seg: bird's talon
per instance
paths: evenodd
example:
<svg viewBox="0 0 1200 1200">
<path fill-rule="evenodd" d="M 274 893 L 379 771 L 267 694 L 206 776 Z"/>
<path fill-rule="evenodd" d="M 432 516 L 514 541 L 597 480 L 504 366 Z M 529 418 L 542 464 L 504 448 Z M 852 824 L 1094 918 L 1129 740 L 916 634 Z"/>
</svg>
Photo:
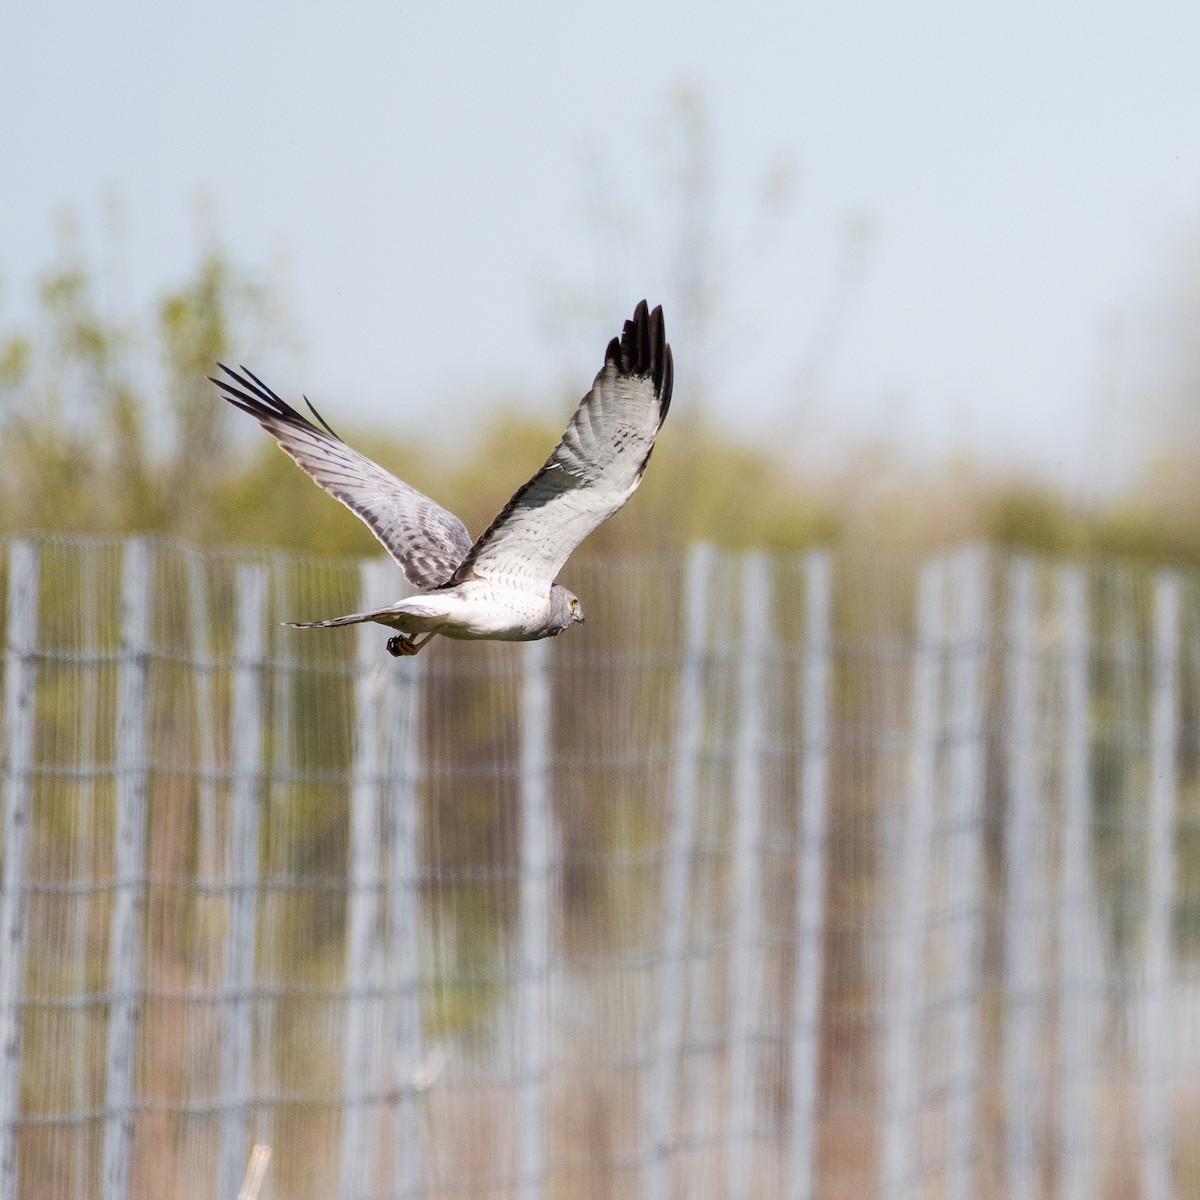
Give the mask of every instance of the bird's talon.
<svg viewBox="0 0 1200 1200">
<path fill-rule="evenodd" d="M 409 656 L 416 653 L 416 648 L 413 638 L 397 635 L 388 639 L 386 646 L 388 652 L 393 656 Z"/>
</svg>

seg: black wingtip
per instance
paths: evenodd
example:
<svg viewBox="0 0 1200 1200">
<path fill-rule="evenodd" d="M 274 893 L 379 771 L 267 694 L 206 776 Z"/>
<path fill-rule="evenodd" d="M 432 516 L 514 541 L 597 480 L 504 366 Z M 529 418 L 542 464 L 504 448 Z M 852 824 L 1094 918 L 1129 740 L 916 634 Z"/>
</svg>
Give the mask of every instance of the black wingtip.
<svg viewBox="0 0 1200 1200">
<path fill-rule="evenodd" d="M 660 422 L 664 420 L 670 408 L 673 390 L 673 354 L 670 345 L 664 345 L 662 380 L 656 385 L 660 401 Z"/>
<path fill-rule="evenodd" d="M 242 364 L 235 370 L 218 361 L 217 366 L 228 378 L 207 377 L 219 390 L 226 401 L 255 417 L 260 422 L 280 422 L 313 430 L 319 428 L 337 441 L 342 440 L 305 396 L 303 400 L 318 423 L 316 426 L 280 397 L 256 375 Z"/>
<path fill-rule="evenodd" d="M 651 331 L 647 304 L 644 298 L 635 309 L 634 319 L 637 338 L 637 350 L 638 362 L 647 366 L 653 374 L 653 352 L 651 342 Z"/>
<path fill-rule="evenodd" d="M 326 420 L 321 414 L 312 404 L 305 394 L 303 398 L 306 405 L 314 417 L 328 434 L 338 441 L 343 441 L 340 437 L 332 428 Z"/>
<path fill-rule="evenodd" d="M 670 406 L 673 383 L 673 359 L 670 346 L 665 342 L 665 326 L 661 305 L 650 311 L 644 298 L 636 305 L 632 319 L 625 322 L 621 338 L 611 340 L 606 353 L 606 361 L 612 363 L 622 374 L 650 376 L 653 381 L 660 403 L 661 418 L 665 418 Z"/>
</svg>

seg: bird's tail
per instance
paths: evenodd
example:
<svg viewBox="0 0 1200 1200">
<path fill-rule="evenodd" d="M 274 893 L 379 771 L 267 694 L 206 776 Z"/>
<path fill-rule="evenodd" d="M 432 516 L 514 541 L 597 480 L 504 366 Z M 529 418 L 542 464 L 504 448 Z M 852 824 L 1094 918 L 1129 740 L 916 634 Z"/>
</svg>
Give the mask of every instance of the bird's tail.
<svg viewBox="0 0 1200 1200">
<path fill-rule="evenodd" d="M 288 626 L 294 628 L 331 628 L 371 622 L 375 622 L 407 632 L 405 618 L 406 614 L 399 612 L 394 608 L 385 608 L 369 612 L 346 615 L 326 620 L 307 622 L 284 622 Z"/>
</svg>

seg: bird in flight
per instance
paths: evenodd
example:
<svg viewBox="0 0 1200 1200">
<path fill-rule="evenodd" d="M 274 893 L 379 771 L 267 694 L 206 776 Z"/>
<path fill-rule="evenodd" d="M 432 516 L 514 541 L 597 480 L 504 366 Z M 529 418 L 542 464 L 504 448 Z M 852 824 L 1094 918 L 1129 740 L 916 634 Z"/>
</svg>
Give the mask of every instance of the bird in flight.
<svg viewBox="0 0 1200 1200">
<path fill-rule="evenodd" d="M 226 378 L 210 378 L 228 402 L 252 415 L 304 471 L 366 523 L 419 593 L 385 608 L 321 621 L 289 623 L 298 628 L 328 628 L 374 621 L 398 631 L 386 644 L 393 656 L 414 655 L 436 635 L 457 639 L 534 640 L 556 635 L 585 617 L 577 597 L 554 581 L 569 556 L 584 538 L 625 504 L 641 481 L 672 397 L 673 358 L 665 337 L 661 306 L 650 312 L 644 299 L 607 348 L 604 363 L 557 446 L 540 470 L 517 491 L 478 539 L 473 540 L 460 519 L 344 443 L 304 397 L 316 424 L 285 402 L 244 366 L 238 372 L 218 363 Z"/>
</svg>

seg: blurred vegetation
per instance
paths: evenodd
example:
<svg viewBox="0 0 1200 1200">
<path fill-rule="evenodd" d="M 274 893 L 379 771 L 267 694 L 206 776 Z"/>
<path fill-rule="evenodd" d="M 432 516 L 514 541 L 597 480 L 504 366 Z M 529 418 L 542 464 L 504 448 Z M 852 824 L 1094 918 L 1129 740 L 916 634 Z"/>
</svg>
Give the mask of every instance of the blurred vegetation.
<svg viewBox="0 0 1200 1200">
<path fill-rule="evenodd" d="M 30 328 L 0 325 L 0 533 L 39 531 L 83 533 L 154 532 L 202 543 L 239 543 L 352 555 L 377 553 L 375 540 L 356 518 L 322 494 L 265 436 L 231 436 L 236 418 L 205 378 L 219 358 L 258 363 L 286 349 L 276 328 L 280 301 L 267 285 L 214 249 L 201 255 L 190 277 L 164 295 L 143 325 L 110 317 L 97 302 L 98 280 L 79 255 L 69 256 L 42 275 Z M 1177 462 L 1154 483 L 1098 505 L 1079 502 L 1049 484 L 986 472 L 959 461 L 934 469 L 907 466 L 890 447 L 866 447 L 814 478 L 798 467 L 790 449 L 743 444 L 681 395 L 635 502 L 589 540 L 588 552 L 662 552 L 702 537 L 724 546 L 758 545 L 783 551 L 839 541 L 924 551 L 973 539 L 1060 555 L 1107 554 L 1179 563 L 1200 563 L 1200 514 L 1188 465 Z M 471 530 L 480 531 L 517 486 L 539 466 L 561 432 L 561 422 L 539 422 L 509 411 L 494 416 L 465 457 L 447 463 L 443 453 L 375 431 L 344 429 L 335 412 L 328 415 L 352 444 L 462 516 Z M 574 397 L 563 397 L 564 419 Z"/>
<path fill-rule="evenodd" d="M 253 274 L 210 249 L 142 322 L 113 317 L 97 299 L 103 282 L 79 255 L 68 255 L 43 275 L 29 327 L 0 324 L 0 532 L 163 533 L 198 543 L 242 543 L 341 555 L 376 554 L 378 546 L 363 524 L 316 488 L 250 421 L 223 404 L 205 377 L 218 359 L 256 363 L 286 351 L 278 320 L 279 297 Z M 727 547 L 754 545 L 785 551 L 831 542 L 925 551 L 974 540 L 1060 555 L 1106 554 L 1200 565 L 1200 506 L 1181 443 L 1173 468 L 1125 496 L 1090 506 L 1047 484 L 991 474 L 959 461 L 931 471 L 903 463 L 888 446 L 866 447 L 816 476 L 799 468 L 791 447 L 741 444 L 704 412 L 698 396 L 680 395 L 643 486 L 632 503 L 588 541 L 588 553 L 668 553 L 699 537 Z M 481 1026 L 502 995 L 495 976 L 515 898 L 512 887 L 472 888 L 470 870 L 484 865 L 512 876 L 518 823 L 515 771 L 487 772 L 511 759 L 518 740 L 511 685 L 444 668 L 430 682 L 425 823 L 431 865 L 469 881 L 439 885 L 428 904 L 453 931 L 454 981 L 440 985 L 430 1022 L 439 1036 Z M 575 664 L 572 687 L 555 688 L 565 710 L 554 793 L 563 842 L 578 864 L 564 879 L 572 946 L 601 946 L 604 920 L 613 940 L 641 927 L 630 913 L 651 894 L 646 884 L 597 882 L 596 855 L 639 850 L 656 835 L 637 821 L 660 778 L 649 770 L 639 782 L 594 771 L 572 775 L 570 763 L 620 760 L 628 729 L 656 745 L 654 698 L 670 695 L 667 680 L 645 687 L 640 675 Z M 291 682 L 292 742 L 311 781 L 273 784 L 285 833 L 263 826 L 263 869 L 273 874 L 338 879 L 344 871 L 353 710 L 349 676 L 302 672 Z M 562 424 L 498 413 L 463 459 L 345 424 L 335 411 L 328 416 L 352 444 L 482 529 L 517 485 L 543 461 Z M 326 984 L 342 968 L 345 907 L 315 887 L 275 920 L 280 973 Z M 157 878 L 181 878 L 203 869 L 184 859 L 198 853 L 180 815 L 200 811 L 195 779 L 162 770 L 151 800 Z M 45 692 L 41 761 L 51 761 L 51 747 L 86 743 L 68 732 L 115 708 L 91 695 L 64 666 L 57 690 Z M 1123 869 L 1124 817 L 1110 815 L 1130 795 L 1131 750 L 1098 748 L 1093 766 L 1099 818 L 1122 833 L 1097 846 Z M 842 968 L 825 994 L 826 1019 L 866 1010 L 867 982 L 854 966 L 859 926 L 845 919 L 828 954 Z M 304 995 L 282 999 L 275 1049 L 281 1064 L 303 1063 L 303 1078 L 337 1064 L 336 1052 L 305 1040 Z M 861 822 L 835 821 L 833 896 L 855 913 L 874 879 L 856 844 Z M 179 675 L 158 686 L 158 763 L 194 763 Z M 843 668 L 838 717 L 848 729 L 884 728 L 878 711 L 890 698 L 861 665 Z M 653 618 L 643 598 L 606 595 L 599 576 L 588 589 L 589 631 L 645 629 Z M 858 741 L 845 736 L 831 770 L 835 813 L 856 816 L 875 794 L 861 782 Z M 147 977 L 163 992 L 185 986 L 184 939 L 162 937 L 147 954 Z M 154 1078 L 183 1078 L 175 1055 L 186 1044 L 165 1005 L 148 1019 L 160 1029 Z M 825 1074 L 857 1079 L 866 1068 L 849 1062 L 872 1043 L 855 1033 L 829 1051 Z M 53 1045 L 26 1049 L 29 1076 L 52 1081 Z M 305 644 L 334 663 L 353 653 L 353 640 L 335 637 Z M 75 587 L 42 594 L 69 627 Z M 601 703 L 629 720 L 597 728 L 585 711 Z M 104 988 L 101 951 L 85 964 L 94 992 Z M 68 864 L 66 829 L 56 827 L 45 843 Z M 106 726 L 92 752 L 107 762 L 114 730 Z M 63 1111 L 47 1090 L 35 1110 Z M 54 795 L 57 819 L 68 810 L 65 791 Z M 440 647 L 441 661 L 453 667 L 455 647 Z M 233 623 L 214 621 L 214 640 Z M 1195 866 L 1182 852 L 1181 878 Z M 597 760 L 596 738 L 610 738 Z"/>
</svg>

